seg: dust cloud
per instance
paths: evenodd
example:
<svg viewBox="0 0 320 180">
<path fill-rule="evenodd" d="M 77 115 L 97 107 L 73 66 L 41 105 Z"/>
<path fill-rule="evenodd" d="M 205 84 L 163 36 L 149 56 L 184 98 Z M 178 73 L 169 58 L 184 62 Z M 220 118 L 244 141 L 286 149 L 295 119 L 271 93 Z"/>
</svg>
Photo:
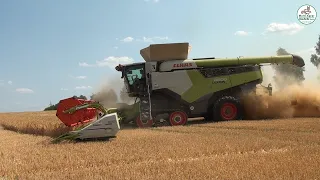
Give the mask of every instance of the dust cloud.
<svg viewBox="0 0 320 180">
<path fill-rule="evenodd" d="M 306 117 L 320 117 L 320 84 L 315 82 L 305 80 L 301 83 L 297 82 L 291 78 L 288 82 L 288 77 L 280 74 L 276 74 L 279 82 L 275 83 L 272 78 L 274 74 L 271 71 L 267 72 L 264 71 L 264 77 L 272 83 L 273 87 L 273 95 L 271 96 L 267 93 L 262 90 L 263 89 L 257 86 L 256 93 L 252 93 L 244 95 L 242 101 L 246 115 L 245 119 L 266 119 L 283 118 Z M 281 84 L 281 87 L 274 87 L 274 84 Z"/>
<path fill-rule="evenodd" d="M 103 105 L 106 108 L 120 108 L 125 106 L 131 103 L 135 100 L 126 96 L 124 100 L 120 98 L 122 97 L 120 96 L 121 92 L 122 88 L 123 90 L 124 84 L 123 79 L 121 79 L 119 74 L 115 75 L 110 76 L 110 75 L 103 77 L 100 84 L 98 84 L 93 93 L 92 100 L 96 101 Z"/>
</svg>

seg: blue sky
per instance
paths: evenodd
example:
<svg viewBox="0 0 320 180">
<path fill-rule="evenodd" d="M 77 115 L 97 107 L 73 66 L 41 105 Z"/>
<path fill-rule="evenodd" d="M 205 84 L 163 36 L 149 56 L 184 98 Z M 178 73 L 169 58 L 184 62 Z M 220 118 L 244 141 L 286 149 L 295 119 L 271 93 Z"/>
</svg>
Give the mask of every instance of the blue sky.
<svg viewBox="0 0 320 180">
<path fill-rule="evenodd" d="M 3 0 L 0 7 L 0 58 L 2 63 L 0 67 L 0 91 L 1 97 L 0 112 L 17 111 L 32 111 L 41 110 L 51 102 L 56 104 L 60 99 L 82 94 L 88 96 L 102 85 L 111 84 L 119 89 L 121 85 L 120 74 L 114 70 L 113 66 L 119 62 L 143 61 L 138 51 L 152 43 L 189 42 L 192 48 L 188 58 L 205 57 L 226 57 L 274 55 L 278 47 L 282 47 L 292 53 L 297 53 L 306 59 L 306 75 L 306 79 L 315 79 L 318 70 L 309 63 L 310 55 L 320 33 L 320 19 L 319 15 L 315 22 L 309 25 L 303 25 L 297 19 L 296 14 L 299 7 L 304 4 L 312 4 L 320 14 L 320 0 L 314 0 L 300 1 L 296 0 L 242 1 L 226 0 L 222 1 L 208 0 L 156 0 L 97 0 L 93 1 L 71 0 L 42 1 L 38 0 L 23 1 L 13 0 Z"/>
</svg>

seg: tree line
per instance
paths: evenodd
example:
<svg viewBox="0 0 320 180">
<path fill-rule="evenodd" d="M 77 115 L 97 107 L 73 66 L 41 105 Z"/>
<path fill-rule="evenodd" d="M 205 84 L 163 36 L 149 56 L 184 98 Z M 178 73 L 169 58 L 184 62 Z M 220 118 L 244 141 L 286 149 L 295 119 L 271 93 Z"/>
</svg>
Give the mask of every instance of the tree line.
<svg viewBox="0 0 320 180">
<path fill-rule="evenodd" d="M 44 111 L 55 110 L 57 110 L 58 103 L 56 104 L 54 104 L 50 103 L 49 106 L 44 109 Z M 74 95 L 73 97 L 79 99 L 83 99 L 87 100 L 87 97 L 83 95 L 78 96 Z"/>
<path fill-rule="evenodd" d="M 284 88 L 286 86 L 293 84 L 301 84 L 305 79 L 304 75 L 305 67 L 299 67 L 289 64 L 280 64 L 278 65 L 274 65 L 272 66 L 275 71 L 275 74 L 273 78 L 277 87 L 280 89 Z M 315 53 L 311 54 L 310 61 L 318 70 L 320 63 L 320 34 L 316 43 L 314 47 L 315 49 Z M 290 53 L 285 50 L 286 49 L 279 47 L 276 53 L 276 54 L 280 56 L 283 55 L 289 55 Z"/>
</svg>

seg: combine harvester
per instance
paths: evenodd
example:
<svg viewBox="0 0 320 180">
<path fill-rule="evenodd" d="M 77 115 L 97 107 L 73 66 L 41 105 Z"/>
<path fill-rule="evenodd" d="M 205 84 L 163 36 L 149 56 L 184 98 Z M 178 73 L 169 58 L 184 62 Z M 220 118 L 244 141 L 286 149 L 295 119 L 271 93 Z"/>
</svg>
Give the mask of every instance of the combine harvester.
<svg viewBox="0 0 320 180">
<path fill-rule="evenodd" d="M 240 120 L 244 118 L 243 108 L 241 104 L 241 94 L 249 92 L 255 92 L 257 85 L 261 84 L 263 79 L 261 67 L 264 64 L 273 64 L 286 63 L 301 67 L 305 65 L 304 60 L 300 57 L 295 55 L 257 57 L 217 58 L 206 58 L 188 59 L 189 47 L 189 43 L 174 43 L 170 44 L 153 44 L 141 50 L 140 54 L 144 58 L 145 62 L 122 65 L 118 65 L 115 69 L 120 72 L 126 86 L 128 95 L 136 98 L 135 103 L 124 107 L 106 109 L 97 102 L 91 101 L 87 101 L 71 98 L 61 100 L 58 106 L 57 112 L 57 116 L 66 126 L 75 126 L 85 123 L 89 125 L 61 136 L 57 140 L 70 139 L 104 138 L 115 137 L 122 125 L 132 123 L 141 128 L 165 125 L 177 126 L 186 125 L 188 118 L 205 117 L 205 120 L 212 121 Z M 268 87 L 261 86 L 272 95 L 272 89 L 270 83 Z"/>
</svg>

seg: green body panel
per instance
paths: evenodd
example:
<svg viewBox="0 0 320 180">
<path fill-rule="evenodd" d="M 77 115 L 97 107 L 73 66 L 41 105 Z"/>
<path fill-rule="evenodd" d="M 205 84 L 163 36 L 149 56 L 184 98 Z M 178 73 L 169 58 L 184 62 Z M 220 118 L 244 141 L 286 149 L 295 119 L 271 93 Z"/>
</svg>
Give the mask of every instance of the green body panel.
<svg viewBox="0 0 320 180">
<path fill-rule="evenodd" d="M 137 103 L 133 103 L 135 104 L 130 105 L 126 108 L 125 109 L 121 109 L 121 113 L 123 114 L 126 119 L 126 120 L 130 120 L 136 118 L 139 114 L 139 102 Z"/>
<path fill-rule="evenodd" d="M 120 107 L 116 108 L 111 108 L 107 109 L 107 113 L 110 114 L 116 112 L 118 113 L 118 117 L 119 116 L 121 121 L 126 122 L 130 121 L 131 120 L 136 118 L 139 114 L 139 102 L 129 105 L 125 104 L 121 104 Z"/>
<path fill-rule="evenodd" d="M 249 57 L 229 58 L 225 59 L 221 58 L 215 59 L 210 59 L 191 61 L 194 62 L 195 62 L 198 67 L 209 67 L 228 66 L 247 65 L 261 64 L 266 63 L 293 63 L 293 56 L 291 55 L 285 55 L 283 56 L 277 56 L 257 57 Z"/>
<path fill-rule="evenodd" d="M 215 77 L 209 78 L 205 78 L 199 71 L 195 70 L 189 70 L 187 72 L 193 84 L 192 87 L 185 92 L 181 95 L 182 99 L 183 99 L 188 102 L 191 103 L 208 94 L 216 92 L 222 90 L 226 89 L 259 79 L 262 79 L 262 72 L 260 71 L 254 71 L 241 73 Z M 225 79 L 226 81 L 222 83 L 214 83 L 214 79 Z"/>
<path fill-rule="evenodd" d="M 261 79 L 262 81 L 263 77 L 262 72 L 260 71 L 250 71 L 252 72 L 247 72 L 243 73 L 235 74 L 230 75 L 231 83 L 232 83 L 232 87 L 242 85 L 240 84 L 244 84 L 258 79 Z"/>
</svg>

